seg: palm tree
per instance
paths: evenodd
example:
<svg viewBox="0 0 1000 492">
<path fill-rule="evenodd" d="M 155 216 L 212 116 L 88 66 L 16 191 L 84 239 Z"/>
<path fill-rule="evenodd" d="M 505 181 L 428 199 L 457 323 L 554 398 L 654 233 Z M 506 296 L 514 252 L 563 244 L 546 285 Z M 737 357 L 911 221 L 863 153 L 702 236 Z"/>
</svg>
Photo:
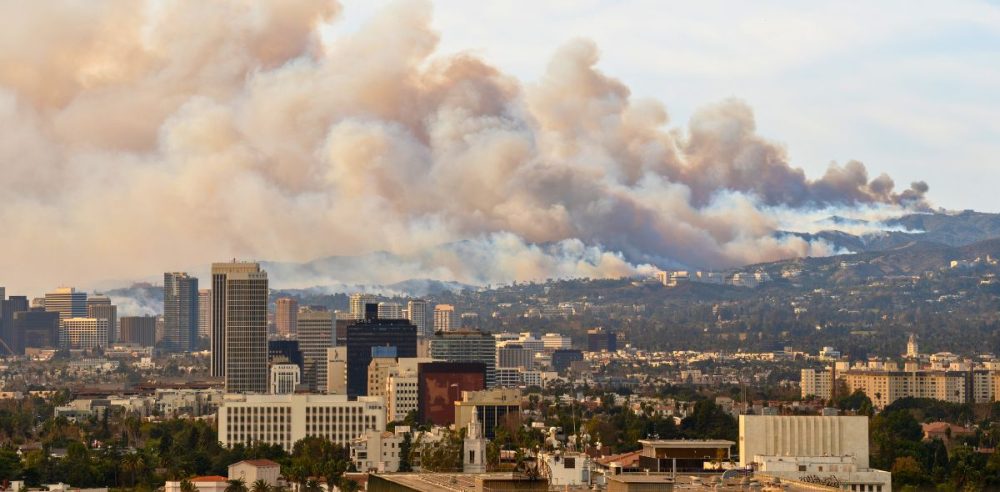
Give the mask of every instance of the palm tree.
<svg viewBox="0 0 1000 492">
<path fill-rule="evenodd" d="M 250 488 L 250 492 L 271 492 L 272 488 L 266 481 L 262 479 L 258 479 L 252 483 Z"/>
<path fill-rule="evenodd" d="M 181 480 L 180 485 L 180 492 L 198 492 L 198 488 L 189 480 L 185 478 L 185 479 Z"/>
<path fill-rule="evenodd" d="M 135 486 L 136 474 L 142 470 L 145 464 L 141 455 L 137 453 L 131 453 L 122 457 L 121 464 L 123 471 L 128 473 L 130 477 L 130 486 Z"/>
<path fill-rule="evenodd" d="M 244 479 L 234 479 L 228 480 L 228 484 L 224 492 L 248 492 Z"/>
</svg>

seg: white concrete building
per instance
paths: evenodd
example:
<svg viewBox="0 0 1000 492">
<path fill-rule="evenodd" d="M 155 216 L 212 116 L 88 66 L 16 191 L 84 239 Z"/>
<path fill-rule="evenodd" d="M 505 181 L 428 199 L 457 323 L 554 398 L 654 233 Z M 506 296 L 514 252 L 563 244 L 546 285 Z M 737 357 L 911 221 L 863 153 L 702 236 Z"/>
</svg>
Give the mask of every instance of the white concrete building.
<svg viewBox="0 0 1000 492">
<path fill-rule="evenodd" d="M 247 487 L 251 487 L 253 483 L 258 480 L 262 480 L 273 487 L 278 485 L 280 474 L 280 465 L 273 461 L 265 459 L 254 459 L 252 460 L 245 460 L 229 465 L 228 470 L 228 476 L 229 480 L 238 480 L 242 479 Z"/>
<path fill-rule="evenodd" d="M 591 475 L 593 464 L 589 456 L 583 453 L 563 452 L 556 451 L 552 453 L 541 453 L 538 458 L 540 472 L 548 479 L 551 486 L 573 487 L 590 485 Z"/>
<path fill-rule="evenodd" d="M 298 364 L 272 364 L 270 374 L 270 394 L 290 394 L 294 393 L 296 388 L 301 382 L 301 372 Z"/>
<path fill-rule="evenodd" d="M 403 309 L 400 304 L 392 302 L 379 302 L 377 314 L 380 319 L 406 319 L 402 314 Z"/>
<path fill-rule="evenodd" d="M 400 459 L 400 450 L 404 435 L 410 431 L 408 426 L 398 426 L 395 433 L 391 432 L 370 431 L 352 441 L 350 448 L 351 460 L 360 472 L 392 473 L 399 471 Z"/>
<path fill-rule="evenodd" d="M 59 333 L 60 347 L 66 349 L 89 349 L 108 346 L 109 320 L 102 318 L 72 317 L 64 319 L 60 324 Z"/>
<path fill-rule="evenodd" d="M 840 481 L 842 489 L 859 492 L 891 492 L 891 473 L 883 470 L 858 468 L 855 457 L 847 456 L 759 456 L 754 456 L 754 462 L 758 463 L 757 472 L 762 474 L 779 478 L 785 478 L 798 480 L 806 476 L 812 476 L 825 477 L 834 476 Z"/>
<path fill-rule="evenodd" d="M 385 427 L 385 406 L 381 397 L 359 397 L 357 401 L 350 401 L 346 395 L 317 395 L 303 394 L 281 395 L 233 395 L 227 395 L 218 412 L 218 434 L 220 443 L 226 446 L 257 441 L 280 445 L 287 451 L 291 451 L 294 443 L 308 436 L 320 437 L 341 445 L 346 446 L 354 439 L 368 431 L 383 431 Z"/>
<path fill-rule="evenodd" d="M 540 339 L 542 340 L 544 349 L 552 351 L 550 350 L 572 349 L 572 340 L 570 337 L 561 335 L 554 333 L 547 333 Z"/>
</svg>

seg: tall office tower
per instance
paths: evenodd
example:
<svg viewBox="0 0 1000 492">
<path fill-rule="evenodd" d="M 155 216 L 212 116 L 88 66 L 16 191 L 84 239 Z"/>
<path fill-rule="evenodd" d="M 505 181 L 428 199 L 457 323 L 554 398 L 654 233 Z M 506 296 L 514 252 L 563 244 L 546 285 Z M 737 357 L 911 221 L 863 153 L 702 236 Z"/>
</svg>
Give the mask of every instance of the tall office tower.
<svg viewBox="0 0 1000 492">
<path fill-rule="evenodd" d="M 416 299 L 408 301 L 407 306 L 407 319 L 417 327 L 418 335 L 426 337 L 433 334 L 427 322 L 427 301 Z"/>
<path fill-rule="evenodd" d="M 199 313 L 198 322 L 198 337 L 211 338 L 211 312 L 212 306 L 211 289 L 199 289 L 198 294 L 198 309 Z"/>
<path fill-rule="evenodd" d="M 402 314 L 402 307 L 400 304 L 391 302 L 378 302 L 378 317 L 381 319 L 406 319 Z"/>
<path fill-rule="evenodd" d="M 0 286 L 0 300 L 5 300 L 6 298 L 6 294 L 5 287 Z"/>
<path fill-rule="evenodd" d="M 189 352 L 196 346 L 199 316 L 199 309 L 198 304 L 199 298 L 198 279 L 183 272 L 166 272 L 164 276 L 164 329 L 163 348 L 169 352 Z"/>
<path fill-rule="evenodd" d="M 431 340 L 430 346 L 431 358 L 449 362 L 480 362 L 486 365 L 486 388 L 491 388 L 496 384 L 495 374 L 497 349 L 495 338 L 490 334 L 484 332 L 471 330 L 463 330 L 459 331 L 438 331 Z"/>
<path fill-rule="evenodd" d="M 329 347 L 326 355 L 327 375 L 327 382 L 326 393 L 330 394 L 343 395 L 347 393 L 346 378 L 346 369 L 347 359 L 345 346 Z"/>
<path fill-rule="evenodd" d="M 109 297 L 102 295 L 97 295 L 87 298 L 87 317 L 104 319 L 108 320 L 108 339 L 109 343 L 117 342 L 117 307 L 112 304 Z"/>
<path fill-rule="evenodd" d="M 377 303 L 376 298 L 373 294 L 354 293 L 349 296 L 349 310 L 352 320 L 360 320 L 365 319 L 365 306 L 368 304 L 373 304 Z"/>
<path fill-rule="evenodd" d="M 346 346 L 347 327 L 356 321 L 353 316 L 349 311 L 342 311 L 336 310 L 333 317 L 335 324 L 335 338 L 336 342 L 335 345 L 340 346 Z"/>
<path fill-rule="evenodd" d="M 212 299 L 213 303 L 212 318 L 212 375 L 225 378 L 225 391 L 233 393 L 255 392 L 266 393 L 268 388 L 267 357 L 267 326 L 268 282 L 267 273 L 260 269 L 259 263 L 234 261 L 227 263 L 215 263 L 212 267 Z"/>
<path fill-rule="evenodd" d="M 454 306 L 447 304 L 439 304 L 435 306 L 434 311 L 433 327 L 435 332 L 445 331 L 445 332 L 454 330 L 458 328 Z"/>
<path fill-rule="evenodd" d="M 87 296 L 86 292 L 78 292 L 72 287 L 60 287 L 54 291 L 45 294 L 45 299 L 44 306 L 47 311 L 52 312 L 58 312 L 60 317 L 60 321 L 70 318 L 79 318 L 86 317 L 87 313 Z"/>
<path fill-rule="evenodd" d="M 0 341 L 4 342 L 0 348 L 0 354 L 10 355 L 23 353 L 23 347 L 20 334 L 15 328 L 14 319 L 16 313 L 28 311 L 29 305 L 27 298 L 24 296 L 12 296 L 8 299 L 0 297 Z"/>
<path fill-rule="evenodd" d="M 156 339 L 156 331 L 157 317 L 153 316 L 125 316 L 119 319 L 119 338 L 121 343 L 135 344 L 146 347 L 154 346 Z"/>
<path fill-rule="evenodd" d="M 82 317 L 77 318 L 67 318 L 61 321 L 60 332 L 60 347 L 64 349 L 83 349 L 87 350 L 99 347 L 107 347 L 108 343 L 108 328 L 109 324 L 107 319 L 103 319 Z"/>
<path fill-rule="evenodd" d="M 286 337 L 297 333 L 297 327 L 298 303 L 295 299 L 289 298 L 278 298 L 276 302 L 275 324 L 277 334 Z"/>
<path fill-rule="evenodd" d="M 59 329 L 60 325 L 58 313 L 46 311 L 42 308 L 31 308 L 26 311 L 13 313 L 13 329 L 16 334 L 17 345 L 16 349 L 19 353 L 23 353 L 25 348 L 56 348 L 59 344 Z"/>
<path fill-rule="evenodd" d="M 327 386 L 327 349 L 335 345 L 335 338 L 333 313 L 329 311 L 304 310 L 297 313 L 297 317 L 299 350 L 302 352 L 304 367 L 302 382 L 313 392 L 320 392 L 325 390 Z"/>
<path fill-rule="evenodd" d="M 368 317 L 358 321 L 347 327 L 347 392 L 349 396 L 364 396 L 367 391 L 367 371 L 372 358 L 372 349 L 376 347 L 396 347 L 397 356 L 411 358 L 417 356 L 417 344 L 416 327 L 407 320 L 394 319 L 390 320 L 385 320 L 377 318 L 377 306 L 371 303 L 366 310 Z"/>
</svg>

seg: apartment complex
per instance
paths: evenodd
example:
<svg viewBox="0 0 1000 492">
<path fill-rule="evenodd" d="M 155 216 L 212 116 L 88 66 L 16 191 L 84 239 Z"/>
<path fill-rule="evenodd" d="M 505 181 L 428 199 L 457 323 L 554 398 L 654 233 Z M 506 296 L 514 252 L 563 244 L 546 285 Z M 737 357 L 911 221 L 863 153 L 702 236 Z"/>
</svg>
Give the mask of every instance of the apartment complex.
<svg viewBox="0 0 1000 492">
<path fill-rule="evenodd" d="M 359 397 L 356 401 L 350 401 L 346 395 L 325 395 L 291 394 L 287 395 L 227 395 L 218 411 L 218 435 L 220 443 L 226 446 L 242 443 L 260 442 L 280 445 L 290 453 L 295 442 L 309 436 L 320 437 L 346 447 L 353 440 L 371 431 L 385 431 L 385 407 L 382 398 Z"/>
<path fill-rule="evenodd" d="M 439 304 L 435 306 L 433 313 L 433 328 L 435 332 L 445 332 L 454 330 L 458 328 L 458 322 L 456 316 L 454 305 L 444 304 Z"/>
</svg>

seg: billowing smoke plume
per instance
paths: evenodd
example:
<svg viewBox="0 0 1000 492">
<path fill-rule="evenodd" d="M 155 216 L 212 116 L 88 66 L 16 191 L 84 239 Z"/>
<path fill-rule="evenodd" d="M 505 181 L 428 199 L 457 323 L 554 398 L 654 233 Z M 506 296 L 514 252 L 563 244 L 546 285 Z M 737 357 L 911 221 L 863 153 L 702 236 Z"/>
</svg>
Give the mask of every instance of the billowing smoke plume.
<svg viewBox="0 0 1000 492">
<path fill-rule="evenodd" d="M 599 52 L 590 41 L 574 41 L 559 49 L 539 82 L 527 86 L 470 55 L 436 55 L 437 34 L 430 29 L 430 9 L 423 3 L 396 4 L 353 34 L 321 43 L 318 27 L 335 19 L 340 6 L 326 0 L 286 0 L 271 2 L 21 2 L 0 4 L 0 133 L 2 252 L 0 266 L 6 284 L 37 288 L 111 278 L 132 278 L 238 256 L 290 261 L 384 250 L 409 256 L 443 243 L 464 240 L 484 262 L 457 262 L 447 255 L 419 265 L 432 277 L 463 282 L 582 275 L 593 276 L 630 274 L 640 263 L 719 267 L 800 255 L 830 254 L 827 245 L 773 235 L 780 226 L 771 211 L 879 204 L 922 207 L 927 186 L 921 182 L 899 193 L 888 175 L 871 178 L 861 162 L 833 166 L 816 181 L 790 165 L 784 149 L 756 134 L 752 110 L 739 100 L 724 101 L 697 112 L 685 130 L 672 127 L 661 102 L 632 99 L 627 86 L 594 68 Z"/>
</svg>

